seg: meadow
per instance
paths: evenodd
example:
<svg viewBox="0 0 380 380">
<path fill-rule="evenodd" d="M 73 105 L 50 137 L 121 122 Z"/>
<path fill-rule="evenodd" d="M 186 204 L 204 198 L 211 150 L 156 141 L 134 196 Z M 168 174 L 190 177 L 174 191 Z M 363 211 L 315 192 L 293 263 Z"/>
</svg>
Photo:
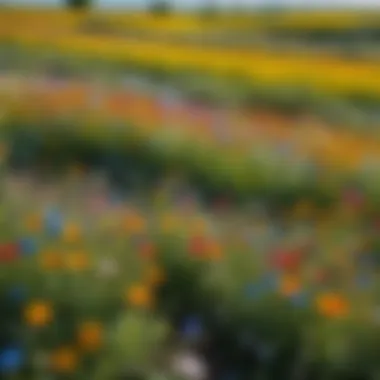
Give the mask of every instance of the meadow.
<svg viewBox="0 0 380 380">
<path fill-rule="evenodd" d="M 378 342 L 377 269 L 378 215 L 369 216 L 355 197 L 346 197 L 333 207 L 325 210 L 311 203 L 302 202 L 283 212 L 257 201 L 238 209 L 226 199 L 205 204 L 196 189 L 190 187 L 178 177 L 162 178 L 155 187 L 128 189 L 126 193 L 108 187 L 102 174 L 73 165 L 60 180 L 49 180 L 37 172 L 4 173 L 2 183 L 2 206 L 1 287 L 6 312 L 1 316 L 14 345 L 4 348 L 0 356 L 1 371 L 9 375 L 16 372 L 32 378 L 54 374 L 74 378 L 118 378 L 123 371 L 138 371 L 139 375 L 149 376 L 161 370 L 169 377 L 173 370 L 170 366 L 171 351 L 184 344 L 203 353 L 206 345 L 211 352 L 226 358 L 217 362 L 214 376 L 223 376 L 232 370 L 237 378 L 247 379 L 260 373 L 270 378 L 280 371 L 284 378 L 293 378 L 298 370 L 305 376 L 367 376 L 377 369 L 375 352 Z M 250 364 L 244 362 L 246 355 L 252 359 Z"/>
<path fill-rule="evenodd" d="M 152 34 L 175 35 L 219 31 L 286 28 L 294 30 L 310 27 L 348 29 L 376 23 L 377 14 L 370 15 L 298 14 L 255 16 L 227 15 L 206 22 L 193 15 L 173 15 L 165 20 L 141 14 L 116 15 L 4 9 L 0 14 L 0 35 L 4 43 L 0 56 L 0 164 L 0 377 L 7 379 L 183 380 L 322 379 L 377 380 L 380 372 L 377 354 L 379 347 L 379 161 L 378 118 L 368 127 L 369 108 L 360 109 L 367 118 L 351 124 L 345 121 L 346 108 L 333 118 L 324 118 L 313 107 L 294 107 L 306 95 L 298 92 L 289 106 L 289 91 L 282 94 L 283 103 L 258 101 L 270 86 L 275 95 L 288 84 L 317 91 L 319 103 L 343 102 L 359 94 L 376 110 L 378 106 L 378 63 L 375 59 L 349 60 L 332 52 L 315 55 L 262 49 L 215 47 L 150 40 Z M 89 19 L 100 18 L 119 28 L 145 30 L 146 36 L 135 39 L 96 35 L 82 29 Z M 237 87 L 254 80 L 257 95 L 249 106 L 236 103 Z M 195 84 L 208 84 L 213 96 L 206 96 Z"/>
<path fill-rule="evenodd" d="M 170 91 L 163 89 L 157 97 L 152 90 L 143 88 L 143 83 L 109 86 L 91 82 L 43 81 L 21 80 L 20 85 L 2 119 L 3 130 L 14 135 L 18 130 L 38 135 L 49 145 L 53 140 L 68 141 L 69 146 L 75 146 L 76 142 L 85 141 L 102 149 L 110 145 L 119 150 L 132 144 L 153 161 L 162 163 L 166 170 L 184 170 L 190 175 L 218 190 L 231 191 L 244 199 L 255 193 L 281 199 L 281 194 L 292 202 L 302 196 L 317 199 L 337 199 L 351 183 L 355 183 L 371 205 L 377 205 L 378 185 L 375 176 L 379 154 L 379 143 L 371 136 L 362 136 L 358 133 L 337 130 L 311 118 L 300 119 L 258 111 L 244 114 L 238 111 L 211 107 L 173 97 Z M 17 76 L 12 82 L 8 80 L 8 89 L 16 89 Z"/>
</svg>

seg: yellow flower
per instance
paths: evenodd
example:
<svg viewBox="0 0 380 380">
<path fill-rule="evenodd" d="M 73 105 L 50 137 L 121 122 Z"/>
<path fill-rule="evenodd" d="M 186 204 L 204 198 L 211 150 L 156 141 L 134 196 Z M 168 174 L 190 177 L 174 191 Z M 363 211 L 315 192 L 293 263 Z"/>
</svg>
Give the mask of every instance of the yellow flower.
<svg viewBox="0 0 380 380">
<path fill-rule="evenodd" d="M 126 299 L 131 305 L 141 307 L 150 307 L 153 301 L 151 290 L 150 288 L 142 284 L 135 284 L 128 288 L 126 292 Z"/>
<path fill-rule="evenodd" d="M 63 233 L 63 240 L 68 243 L 75 243 L 79 241 L 81 237 L 81 231 L 79 226 L 73 223 L 68 223 L 65 227 Z"/>
<path fill-rule="evenodd" d="M 87 269 L 89 266 L 89 258 L 86 252 L 78 250 L 79 251 L 75 251 L 69 252 L 65 255 L 65 262 L 66 266 L 69 270 L 76 271 L 81 271 Z"/>
<path fill-rule="evenodd" d="M 48 250 L 46 251 L 41 253 L 40 260 L 40 264 L 43 269 L 48 270 L 53 270 L 61 268 L 63 263 L 62 256 L 59 252 L 52 250 Z"/>
<path fill-rule="evenodd" d="M 27 323 L 32 326 L 36 326 L 41 327 L 49 323 L 53 318 L 53 311 L 51 306 L 48 302 L 42 301 L 33 301 L 26 307 L 24 315 Z"/>
<path fill-rule="evenodd" d="M 89 322 L 85 322 L 79 326 L 78 333 L 78 340 L 79 346 L 83 349 L 88 351 L 97 349 L 101 346 L 103 338 L 103 331 L 102 326 L 99 322 L 90 321 Z"/>
<path fill-rule="evenodd" d="M 331 318 L 338 318 L 343 317 L 347 315 L 349 311 L 349 307 L 348 303 L 344 297 L 338 294 L 332 293 L 325 293 L 320 295 L 316 299 L 316 307 L 318 312 L 323 316 Z"/>
<path fill-rule="evenodd" d="M 78 357 L 76 353 L 73 348 L 67 347 L 62 347 L 53 352 L 51 358 L 51 365 L 53 370 L 57 372 L 64 373 L 71 373 L 75 371 L 78 365 Z"/>
</svg>

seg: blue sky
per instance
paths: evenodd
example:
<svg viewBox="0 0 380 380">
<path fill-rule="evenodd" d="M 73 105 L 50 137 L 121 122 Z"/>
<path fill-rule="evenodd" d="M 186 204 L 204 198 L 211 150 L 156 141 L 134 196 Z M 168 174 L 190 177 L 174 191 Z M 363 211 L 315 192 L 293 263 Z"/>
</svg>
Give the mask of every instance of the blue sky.
<svg viewBox="0 0 380 380">
<path fill-rule="evenodd" d="M 269 3 L 277 3 L 283 6 L 298 7 L 321 7 L 366 8 L 376 8 L 380 10 L 380 0 L 268 0 L 214 0 L 212 1 L 221 6 L 230 6 L 234 4 L 239 4 L 249 6 L 261 6 Z M 131 7 L 136 8 L 145 6 L 148 0 L 95 0 L 98 6 L 109 8 L 120 7 Z M 45 4 L 55 6 L 61 4 L 62 0 L 0 0 L 2 3 L 18 5 L 25 4 L 29 5 L 38 4 Z M 206 0 L 169 0 L 177 7 L 192 7 L 204 4 Z"/>
</svg>

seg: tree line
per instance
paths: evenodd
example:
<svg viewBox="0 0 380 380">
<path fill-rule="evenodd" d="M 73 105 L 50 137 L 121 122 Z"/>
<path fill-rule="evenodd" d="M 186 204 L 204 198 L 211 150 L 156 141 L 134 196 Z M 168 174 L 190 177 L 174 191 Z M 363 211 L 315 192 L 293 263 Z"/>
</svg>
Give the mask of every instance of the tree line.
<svg viewBox="0 0 380 380">
<path fill-rule="evenodd" d="M 150 0 L 147 5 L 147 11 L 155 15 L 160 16 L 164 16 L 170 13 L 173 8 L 173 3 L 169 0 Z M 65 5 L 70 9 L 77 11 L 81 11 L 89 9 L 93 5 L 93 0 L 65 0 Z M 207 0 L 201 10 L 201 14 L 206 17 L 216 14 L 217 8 L 213 0 Z"/>
</svg>

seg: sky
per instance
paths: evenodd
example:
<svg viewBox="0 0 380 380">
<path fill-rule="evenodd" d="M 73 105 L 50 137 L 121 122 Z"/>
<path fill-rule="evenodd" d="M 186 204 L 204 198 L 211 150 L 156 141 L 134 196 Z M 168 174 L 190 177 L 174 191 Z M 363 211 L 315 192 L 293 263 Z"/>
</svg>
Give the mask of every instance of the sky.
<svg viewBox="0 0 380 380">
<path fill-rule="evenodd" d="M 321 8 L 319 7 L 358 8 L 375 8 L 380 10 L 380 0 L 211 0 L 216 4 L 223 7 L 228 7 L 235 4 L 253 7 L 258 6 L 262 6 L 269 3 L 274 4 L 279 4 L 284 7 Z M 148 0 L 96 0 L 97 6 L 104 8 L 112 8 L 119 7 L 126 8 L 130 7 L 135 8 L 144 7 Z M 27 5 L 42 4 L 54 6 L 62 4 L 62 0 L 0 0 L 1 3 L 16 5 Z M 170 0 L 176 7 L 187 8 L 198 7 L 205 3 L 206 0 Z"/>
</svg>

